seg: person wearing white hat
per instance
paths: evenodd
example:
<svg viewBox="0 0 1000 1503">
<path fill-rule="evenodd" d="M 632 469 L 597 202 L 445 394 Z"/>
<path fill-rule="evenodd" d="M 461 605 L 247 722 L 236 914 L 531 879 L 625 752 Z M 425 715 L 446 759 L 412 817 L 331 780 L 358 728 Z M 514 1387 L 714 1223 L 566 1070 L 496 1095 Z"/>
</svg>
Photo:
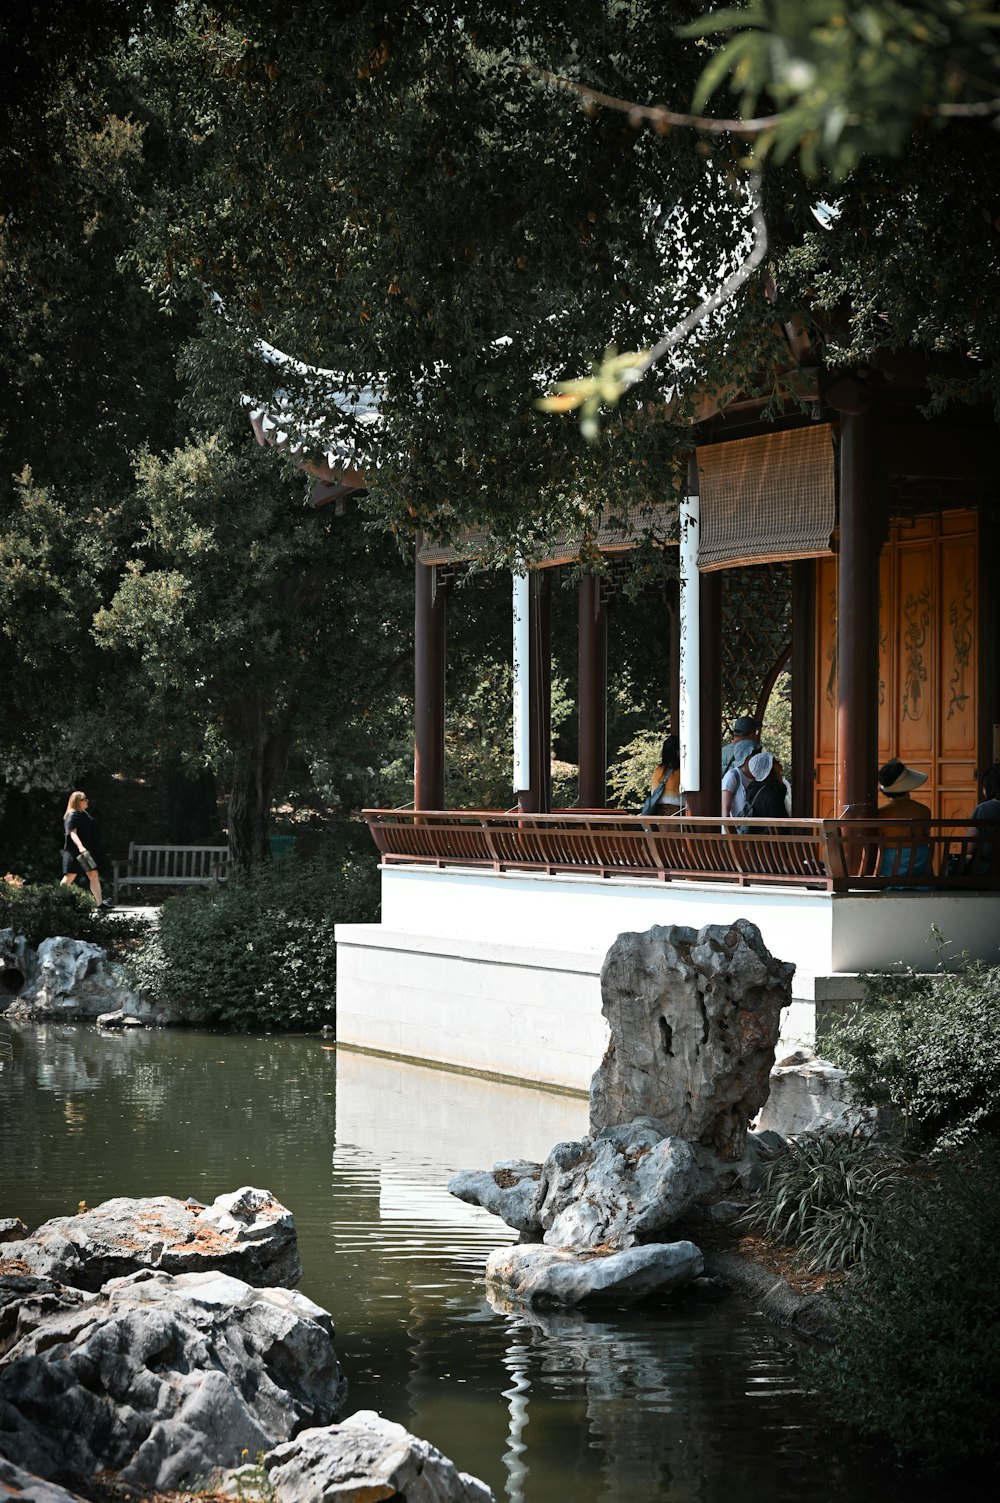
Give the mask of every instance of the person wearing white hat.
<svg viewBox="0 0 1000 1503">
<path fill-rule="evenodd" d="M 882 824 L 880 839 L 881 851 L 878 868 L 879 875 L 902 876 L 920 876 L 928 871 L 931 855 L 930 846 L 926 843 L 931 812 L 929 807 L 909 795 L 927 781 L 927 774 L 910 769 L 898 759 L 892 759 L 879 769 L 878 782 L 881 792 L 890 802 L 881 812 L 892 814 L 892 821 Z"/>
<path fill-rule="evenodd" d="M 750 759 L 758 750 L 758 744 L 752 739 L 746 738 L 735 742 L 733 764 L 722 780 L 721 809 L 724 818 L 737 817 L 743 812 L 747 790 L 752 780 L 748 765 Z"/>
<path fill-rule="evenodd" d="M 752 780 L 747 790 L 743 812 L 745 816 L 767 818 L 784 818 L 786 814 L 785 791 L 780 762 L 769 752 L 759 751 L 749 759 L 748 767 Z"/>
</svg>

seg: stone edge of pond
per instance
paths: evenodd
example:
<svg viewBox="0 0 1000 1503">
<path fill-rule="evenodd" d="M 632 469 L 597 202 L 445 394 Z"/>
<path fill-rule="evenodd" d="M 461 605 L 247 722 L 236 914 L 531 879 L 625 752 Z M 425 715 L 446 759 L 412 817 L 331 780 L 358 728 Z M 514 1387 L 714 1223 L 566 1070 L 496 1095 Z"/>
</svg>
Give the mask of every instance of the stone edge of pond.
<svg viewBox="0 0 1000 1503">
<path fill-rule="evenodd" d="M 828 1296 L 821 1294 L 797 1294 L 781 1275 L 735 1252 L 704 1248 L 705 1273 L 720 1280 L 753 1303 L 763 1316 L 778 1326 L 790 1329 L 798 1335 L 825 1341 L 833 1340 L 833 1306 Z"/>
</svg>

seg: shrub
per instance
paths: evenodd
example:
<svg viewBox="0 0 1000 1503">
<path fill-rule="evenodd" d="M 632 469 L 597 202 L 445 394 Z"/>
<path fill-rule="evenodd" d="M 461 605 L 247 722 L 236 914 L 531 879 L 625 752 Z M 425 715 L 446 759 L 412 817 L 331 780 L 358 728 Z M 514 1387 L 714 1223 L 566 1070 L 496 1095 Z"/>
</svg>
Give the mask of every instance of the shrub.
<svg viewBox="0 0 1000 1503">
<path fill-rule="evenodd" d="M 234 877 L 222 887 L 196 890 L 165 902 L 158 927 L 129 961 L 129 976 L 135 988 L 158 1000 L 194 1002 L 214 1021 L 245 1028 L 267 1025 L 301 1028 L 333 1019 L 335 1007 L 335 922 L 371 921 L 378 912 L 377 866 L 373 858 L 342 855 L 303 862 L 292 859 Z"/>
<path fill-rule="evenodd" d="M 899 1117 L 906 1140 L 915 1146 L 952 1147 L 979 1132 L 1000 1133 L 1000 967 L 971 962 L 964 970 L 923 976 L 908 970 L 865 976 L 864 1002 L 854 1015 L 835 1025 L 823 1042 L 824 1054 L 845 1070 L 856 1098 L 866 1104 L 892 1108 Z"/>
<path fill-rule="evenodd" d="M 45 939 L 59 935 L 101 946 L 112 956 L 119 957 L 127 953 L 146 932 L 147 927 L 144 921 L 100 912 L 90 896 L 77 887 L 53 883 L 29 884 L 7 875 L 0 883 L 0 928 L 12 928 L 36 948 Z"/>
<path fill-rule="evenodd" d="M 843 1271 L 867 1257 L 881 1204 L 901 1181 L 901 1162 L 868 1139 L 849 1135 L 802 1135 L 773 1152 L 753 1206 L 745 1215 L 743 1221 L 779 1243 L 795 1245 L 800 1260 L 815 1272 Z"/>
<path fill-rule="evenodd" d="M 831 1350 L 806 1354 L 806 1377 L 831 1399 L 840 1418 L 866 1434 L 887 1437 L 899 1453 L 938 1467 L 997 1454 L 995 1396 L 1000 1390 L 1000 1157 L 996 1140 L 987 1139 L 934 1159 L 934 1174 L 907 1177 L 884 1204 L 860 1277 L 853 1274 L 834 1295 L 838 1315 L 836 1346 Z"/>
</svg>

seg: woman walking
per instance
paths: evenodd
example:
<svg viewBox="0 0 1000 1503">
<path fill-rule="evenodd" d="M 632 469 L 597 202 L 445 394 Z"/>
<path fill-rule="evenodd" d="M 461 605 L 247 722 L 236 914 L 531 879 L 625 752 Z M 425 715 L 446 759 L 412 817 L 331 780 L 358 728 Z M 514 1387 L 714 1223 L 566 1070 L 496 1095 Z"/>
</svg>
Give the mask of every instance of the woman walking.
<svg viewBox="0 0 1000 1503">
<path fill-rule="evenodd" d="M 93 898 L 99 906 L 104 906 L 97 862 L 91 852 L 91 847 L 97 844 L 97 827 L 88 810 L 89 801 L 85 792 L 75 791 L 70 795 L 64 817 L 64 837 L 62 855 L 62 885 L 72 885 L 80 871 L 86 875 Z"/>
</svg>

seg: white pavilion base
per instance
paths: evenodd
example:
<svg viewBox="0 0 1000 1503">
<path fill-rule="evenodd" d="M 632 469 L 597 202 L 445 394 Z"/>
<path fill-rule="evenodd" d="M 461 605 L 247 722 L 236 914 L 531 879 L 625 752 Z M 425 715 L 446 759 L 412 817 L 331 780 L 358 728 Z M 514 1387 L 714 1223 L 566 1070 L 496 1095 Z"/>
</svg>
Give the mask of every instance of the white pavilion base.
<svg viewBox="0 0 1000 1503">
<path fill-rule="evenodd" d="M 382 923 L 375 925 L 337 925 L 337 1041 L 376 1052 L 586 1092 L 608 1039 L 598 981 L 604 956 L 618 934 L 675 922 L 699 928 L 744 917 L 756 924 L 772 954 L 796 965 L 792 1004 L 783 1017 L 779 1054 L 802 1044 L 811 1046 L 831 1009 L 860 997 L 858 973 L 900 962 L 931 971 L 938 961 L 931 929 L 935 925 L 954 954 L 1000 962 L 1000 893 L 828 893 L 789 888 L 746 888 L 717 884 L 538 875 L 395 866 L 382 868 Z"/>
</svg>

